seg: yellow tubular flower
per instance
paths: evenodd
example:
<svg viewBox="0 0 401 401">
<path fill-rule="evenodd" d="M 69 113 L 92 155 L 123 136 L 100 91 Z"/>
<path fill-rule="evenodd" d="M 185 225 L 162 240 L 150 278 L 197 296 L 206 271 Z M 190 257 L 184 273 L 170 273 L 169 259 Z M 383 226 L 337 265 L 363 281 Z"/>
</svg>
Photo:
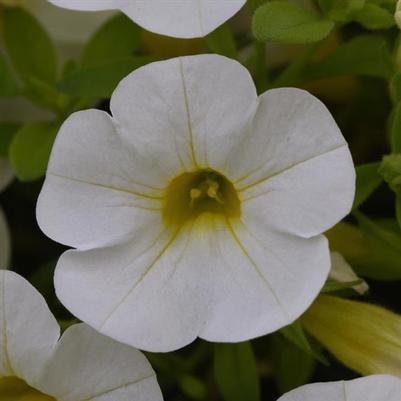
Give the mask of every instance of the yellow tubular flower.
<svg viewBox="0 0 401 401">
<path fill-rule="evenodd" d="M 319 296 L 302 318 L 305 328 L 317 339 L 338 359 L 348 367 L 364 375 L 375 374 L 390 374 L 401 378 L 401 316 L 381 307 L 361 302 L 343 299 L 337 297 L 324 295 Z"/>
</svg>

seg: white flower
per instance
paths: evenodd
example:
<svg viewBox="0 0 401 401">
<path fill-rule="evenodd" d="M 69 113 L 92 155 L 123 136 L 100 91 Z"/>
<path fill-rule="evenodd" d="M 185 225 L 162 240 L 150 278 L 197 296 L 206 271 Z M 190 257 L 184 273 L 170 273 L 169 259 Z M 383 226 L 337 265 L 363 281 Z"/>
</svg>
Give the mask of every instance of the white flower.
<svg viewBox="0 0 401 401">
<path fill-rule="evenodd" d="M 94 401 L 161 401 L 162 397 L 153 371 L 146 359 L 138 350 L 116 342 L 97 333 L 85 324 L 77 324 L 67 329 L 59 340 L 59 326 L 49 310 L 42 296 L 22 277 L 10 271 L 0 271 L 0 400 L 73 401 L 89 400 Z"/>
<path fill-rule="evenodd" d="M 352 268 L 341 254 L 337 252 L 331 252 L 331 269 L 329 274 L 329 278 L 339 282 L 351 282 L 360 280 L 361 279 L 357 276 Z M 368 284 L 363 280 L 361 283 L 354 286 L 353 289 L 361 295 L 365 293 L 369 290 Z"/>
<path fill-rule="evenodd" d="M 48 0 L 53 4 L 70 9 L 90 11 L 107 10 L 119 9 L 139 25 L 148 30 L 157 33 L 169 36 L 183 38 L 192 38 L 205 36 L 222 24 L 242 8 L 247 0 L 132 0 Z"/>
<path fill-rule="evenodd" d="M 185 346 L 198 336 L 211 341 L 236 342 L 263 335 L 289 324 L 304 312 L 319 292 L 327 277 L 330 265 L 327 241 L 321 234 L 349 212 L 354 194 L 354 170 L 348 147 L 333 119 L 322 103 L 305 91 L 288 88 L 271 90 L 258 97 L 250 75 L 238 62 L 216 55 L 200 55 L 154 63 L 137 70 L 122 81 L 111 98 L 112 116 L 96 109 L 75 113 L 62 126 L 53 149 L 44 186 L 38 201 L 37 217 L 42 230 L 52 239 L 79 249 L 66 252 L 59 261 L 55 277 L 57 295 L 71 312 L 101 332 L 121 341 L 147 350 L 166 351 Z"/>
<path fill-rule="evenodd" d="M 0 270 L 8 267 L 10 259 L 10 238 L 8 226 L 5 215 L 1 207 L 0 208 Z M 0 158 L 0 193 L 4 190 L 11 181 L 13 177 L 10 167 L 8 163 L 5 159 Z"/>
<path fill-rule="evenodd" d="M 401 379 L 387 375 L 374 375 L 349 381 L 344 381 L 324 383 L 319 383 L 309 384 L 293 390 L 281 397 L 278 401 L 369 401 L 399 401 L 401 392 Z"/>
</svg>

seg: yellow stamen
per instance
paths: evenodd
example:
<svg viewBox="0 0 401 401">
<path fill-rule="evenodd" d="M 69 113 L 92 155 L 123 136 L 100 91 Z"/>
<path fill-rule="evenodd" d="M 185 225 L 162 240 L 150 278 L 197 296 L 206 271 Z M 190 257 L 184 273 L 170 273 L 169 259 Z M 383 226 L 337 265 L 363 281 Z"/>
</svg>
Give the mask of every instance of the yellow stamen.
<svg viewBox="0 0 401 401">
<path fill-rule="evenodd" d="M 206 183 L 208 184 L 207 194 L 210 198 L 214 199 L 221 204 L 223 204 L 224 203 L 220 196 L 219 195 L 218 190 L 219 192 L 219 184 L 215 181 L 208 179 Z"/>
<path fill-rule="evenodd" d="M 221 214 L 227 218 L 239 217 L 240 213 L 240 204 L 237 193 L 233 185 L 226 177 L 219 173 L 208 169 L 185 173 L 175 178 L 169 185 L 165 194 L 165 202 L 163 208 L 163 218 L 167 224 L 182 225 L 188 221 L 196 218 L 203 213 Z"/>
</svg>

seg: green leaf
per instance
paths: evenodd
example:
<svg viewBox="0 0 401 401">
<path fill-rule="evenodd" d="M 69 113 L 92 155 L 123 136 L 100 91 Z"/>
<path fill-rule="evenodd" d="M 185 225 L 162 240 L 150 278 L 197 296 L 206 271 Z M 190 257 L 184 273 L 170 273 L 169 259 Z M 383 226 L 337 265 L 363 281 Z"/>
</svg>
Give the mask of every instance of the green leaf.
<svg viewBox="0 0 401 401">
<path fill-rule="evenodd" d="M 55 139 L 59 125 L 52 122 L 36 122 L 27 124 L 17 131 L 12 141 L 10 148 L 10 158 L 11 164 L 16 175 L 21 181 L 32 181 L 42 177 L 45 173 L 51 149 Z"/>
<path fill-rule="evenodd" d="M 53 85 L 41 80 L 34 77 L 27 77 L 25 81 L 25 96 L 29 99 L 34 103 L 40 107 L 58 112 L 63 110 L 65 104 L 68 103 L 68 100 L 64 94 L 58 92 L 57 88 Z"/>
<path fill-rule="evenodd" d="M 398 226 L 401 227 L 401 196 L 397 195 L 396 198 L 395 205 L 396 213 L 396 217 L 398 222 Z"/>
<path fill-rule="evenodd" d="M 253 12 L 260 6 L 264 4 L 267 0 L 247 0 L 247 5 L 251 8 L 249 9 Z"/>
<path fill-rule="evenodd" d="M 375 162 L 362 165 L 356 167 L 356 192 L 354 201 L 353 205 L 353 209 L 357 209 L 375 190 L 382 182 L 383 180 L 378 171 L 381 162 Z"/>
<path fill-rule="evenodd" d="M 93 97 L 105 98 L 110 97 L 115 88 L 120 81 L 132 71 L 154 60 L 149 57 L 130 57 L 108 63 L 100 66 L 92 67 L 83 67 L 67 75 L 57 86 L 60 91 L 66 94 L 74 96 Z"/>
<path fill-rule="evenodd" d="M 184 394 L 192 399 L 198 400 L 202 400 L 206 399 L 207 395 L 207 390 L 206 386 L 203 382 L 193 375 L 185 374 L 179 378 L 179 382 L 181 390 Z"/>
<path fill-rule="evenodd" d="M 361 35 L 342 45 L 322 61 L 311 65 L 305 70 L 303 78 L 306 80 L 313 80 L 337 76 L 350 75 L 360 75 L 388 79 L 391 77 L 393 69 L 389 47 L 385 39 L 377 35 Z"/>
<path fill-rule="evenodd" d="M 346 257 L 358 275 L 380 280 L 397 280 L 401 279 L 401 231 L 395 231 L 390 229 L 386 226 L 372 220 L 366 216 L 359 212 L 354 212 L 359 224 L 359 227 L 363 235 L 364 247 L 364 252 L 353 258 Z"/>
<path fill-rule="evenodd" d="M 235 344 L 215 344 L 214 351 L 214 376 L 219 389 L 222 396 L 225 401 L 260 401 L 260 392 L 259 381 L 254 353 L 250 342 L 244 342 Z"/>
<path fill-rule="evenodd" d="M 316 42 L 322 40 L 331 32 L 334 27 L 334 23 L 329 20 L 321 19 L 318 15 L 295 4 L 281 1 L 270 1 L 258 8 L 254 14 L 252 24 L 253 33 L 256 38 L 261 41 L 269 41 L 300 44 Z"/>
<path fill-rule="evenodd" d="M 401 102 L 401 74 L 400 72 L 396 72 L 393 76 L 390 81 L 390 92 L 392 100 L 395 103 Z"/>
<path fill-rule="evenodd" d="M 313 44 L 305 47 L 304 51 L 291 62 L 279 75 L 272 84 L 272 88 L 282 87 L 298 86 L 301 81 L 307 67 L 313 54 L 316 50 L 318 44 Z"/>
<path fill-rule="evenodd" d="M 377 29 L 387 29 L 395 25 L 394 15 L 387 10 L 375 4 L 366 4 L 364 8 L 358 13 L 354 19 L 366 28 L 374 30 Z"/>
<path fill-rule="evenodd" d="M 233 59 L 237 59 L 238 55 L 237 53 L 236 44 L 232 33 L 228 24 L 223 24 L 218 28 L 208 35 L 205 38 L 207 46 L 213 53 L 219 54 Z"/>
<path fill-rule="evenodd" d="M 383 157 L 383 159 L 380 165 L 379 172 L 383 177 L 393 191 L 401 195 L 401 152 L 396 154 L 391 154 Z"/>
<path fill-rule="evenodd" d="M 302 327 L 301 322 L 298 320 L 291 324 L 281 329 L 280 332 L 285 338 L 301 350 L 326 366 L 330 364 L 325 357 L 321 353 L 318 349 L 314 348 L 309 341 L 307 336 Z"/>
<path fill-rule="evenodd" d="M 19 128 L 19 124 L 9 123 L 0 123 L 0 157 L 8 158 L 9 148 L 10 145 L 13 137 Z"/>
<path fill-rule="evenodd" d="M 270 336 L 270 342 L 271 357 L 273 364 L 273 371 L 279 391 L 285 393 L 308 382 L 312 375 L 315 369 L 316 363 L 315 359 L 303 351 L 298 347 L 287 341 L 276 333 L 275 335 Z"/>
<path fill-rule="evenodd" d="M 338 22 L 346 22 L 352 19 L 352 15 L 363 8 L 365 4 L 365 0 L 319 0 L 319 4 L 324 13 L 327 14 L 327 17 L 332 20 Z"/>
<path fill-rule="evenodd" d="M 140 34 L 140 28 L 127 17 L 123 14 L 119 14 L 106 22 L 91 38 L 84 48 L 81 60 L 81 64 L 86 67 L 96 66 L 108 63 L 114 60 L 132 56 L 134 52 L 139 46 Z"/>
<path fill-rule="evenodd" d="M 15 96 L 19 94 L 19 86 L 5 59 L 1 54 L 0 56 L 0 97 L 11 97 Z"/>
<path fill-rule="evenodd" d="M 23 78 L 27 77 L 34 77 L 46 82 L 56 82 L 57 70 L 56 52 L 49 36 L 36 19 L 27 12 L 21 8 L 10 7 L 4 9 L 4 37 L 7 50 L 16 70 Z"/>
<path fill-rule="evenodd" d="M 400 102 L 395 105 L 395 106 L 392 113 L 391 120 L 391 148 L 393 153 L 401 153 L 401 102 Z"/>
</svg>

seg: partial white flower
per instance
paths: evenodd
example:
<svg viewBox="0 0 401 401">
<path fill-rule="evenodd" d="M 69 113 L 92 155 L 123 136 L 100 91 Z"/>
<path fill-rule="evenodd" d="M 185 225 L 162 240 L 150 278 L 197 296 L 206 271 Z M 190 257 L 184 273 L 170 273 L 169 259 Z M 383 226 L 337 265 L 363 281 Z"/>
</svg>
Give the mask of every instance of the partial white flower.
<svg viewBox="0 0 401 401">
<path fill-rule="evenodd" d="M 401 380 L 393 376 L 385 375 L 374 375 L 349 381 L 345 381 L 309 384 L 293 390 L 281 397 L 278 401 L 369 401 L 399 401 L 401 392 Z"/>
<path fill-rule="evenodd" d="M 10 271 L 0 271 L 0 399 L 4 400 L 67 401 L 161 401 L 162 397 L 153 371 L 143 354 L 133 348 L 118 343 L 97 333 L 85 324 L 79 324 L 69 327 L 59 340 L 60 331 L 57 322 L 49 310 L 42 296 L 22 277 Z"/>
<path fill-rule="evenodd" d="M 9 267 L 11 249 L 10 248 L 10 236 L 8 226 L 5 215 L 1 207 L 0 208 L 0 269 L 3 269 Z M 12 180 L 13 176 L 11 169 L 8 163 L 5 159 L 0 158 L 0 194 Z"/>
<path fill-rule="evenodd" d="M 75 113 L 62 126 L 53 149 L 44 186 L 38 201 L 37 217 L 42 230 L 56 241 L 77 248 L 62 255 L 54 275 L 58 297 L 71 312 L 101 332 L 121 341 L 147 350 L 166 351 L 184 346 L 199 336 L 209 341 L 236 342 L 267 334 L 289 324 L 305 311 L 322 288 L 331 265 L 326 238 L 321 234 L 349 212 L 354 194 L 354 169 L 348 147 L 333 119 L 323 104 L 305 91 L 288 88 L 271 90 L 258 97 L 249 72 L 238 62 L 216 55 L 201 55 L 174 59 L 151 64 L 135 71 L 120 83 L 111 100 L 112 117 L 103 111 L 91 110 Z"/>
<path fill-rule="evenodd" d="M 185 38 L 192 38 L 205 36 L 211 32 L 239 11 L 247 0 L 131 0 L 48 0 L 53 4 L 70 9 L 89 11 L 108 10 L 120 10 L 138 24 L 147 30 L 160 34 L 174 37 Z"/>
<path fill-rule="evenodd" d="M 341 254 L 337 252 L 331 252 L 331 269 L 329 274 L 329 278 L 334 280 L 338 282 L 351 282 L 360 280 L 352 268 Z M 361 283 L 354 286 L 353 289 L 361 295 L 365 293 L 369 290 L 368 284 L 363 280 Z"/>
</svg>

